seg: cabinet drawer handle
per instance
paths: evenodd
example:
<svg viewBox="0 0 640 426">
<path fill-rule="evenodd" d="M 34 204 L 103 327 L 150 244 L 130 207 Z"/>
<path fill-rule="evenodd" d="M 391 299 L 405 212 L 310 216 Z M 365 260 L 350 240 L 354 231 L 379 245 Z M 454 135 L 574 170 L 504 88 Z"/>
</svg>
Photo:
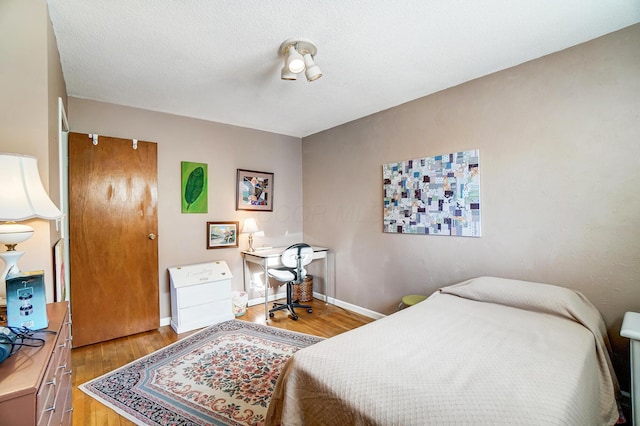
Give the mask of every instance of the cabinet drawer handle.
<svg viewBox="0 0 640 426">
<path fill-rule="evenodd" d="M 58 369 L 63 369 L 63 370 L 67 368 L 67 364 L 66 363 L 63 365 L 61 365 L 56 368 Z"/>
<path fill-rule="evenodd" d="M 64 372 L 63 375 L 68 375 L 72 374 L 72 370 L 71 370 Z"/>
<path fill-rule="evenodd" d="M 56 407 L 55 408 L 55 403 L 52 407 L 46 408 L 42 411 L 45 412 L 55 411 Z"/>
<path fill-rule="evenodd" d="M 55 386 L 56 384 L 56 378 L 54 377 L 51 381 L 44 383 L 47 385 L 51 385 Z"/>
<path fill-rule="evenodd" d="M 73 407 L 68 408 L 70 409 L 65 410 L 65 413 L 71 413 L 75 410 L 74 409 Z"/>
<path fill-rule="evenodd" d="M 60 348 L 66 348 L 67 344 L 66 342 L 62 344 L 59 344 L 58 347 Z"/>
</svg>

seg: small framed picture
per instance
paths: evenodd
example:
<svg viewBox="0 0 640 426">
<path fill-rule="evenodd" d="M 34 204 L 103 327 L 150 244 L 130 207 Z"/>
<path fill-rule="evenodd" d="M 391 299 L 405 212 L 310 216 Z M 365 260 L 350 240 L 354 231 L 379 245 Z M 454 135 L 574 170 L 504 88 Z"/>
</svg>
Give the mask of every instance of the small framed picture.
<svg viewBox="0 0 640 426">
<path fill-rule="evenodd" d="M 237 201 L 236 210 L 267 211 L 273 211 L 274 173 L 237 169 Z"/>
<path fill-rule="evenodd" d="M 228 222 L 207 222 L 207 249 L 227 248 L 238 247 L 238 237 L 239 222 L 235 221 Z"/>
</svg>

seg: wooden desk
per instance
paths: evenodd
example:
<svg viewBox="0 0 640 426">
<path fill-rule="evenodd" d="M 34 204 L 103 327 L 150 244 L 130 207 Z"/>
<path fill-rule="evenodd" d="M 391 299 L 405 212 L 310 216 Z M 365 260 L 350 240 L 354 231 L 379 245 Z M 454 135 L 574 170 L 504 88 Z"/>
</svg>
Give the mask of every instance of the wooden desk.
<svg viewBox="0 0 640 426">
<path fill-rule="evenodd" d="M 251 282 L 247 283 L 247 279 L 250 275 L 248 268 L 248 263 L 254 263 L 262 266 L 265 274 L 265 320 L 268 319 L 268 295 L 270 284 L 268 269 L 270 267 L 276 267 L 281 265 L 280 260 L 280 255 L 287 247 L 278 247 L 266 250 L 257 250 L 252 252 L 242 251 L 243 259 L 243 279 L 244 289 L 248 294 Z M 324 269 L 323 292 L 325 296 L 325 303 L 328 303 L 327 287 L 328 271 L 328 248 L 312 246 L 314 253 L 313 260 L 324 259 Z"/>
</svg>

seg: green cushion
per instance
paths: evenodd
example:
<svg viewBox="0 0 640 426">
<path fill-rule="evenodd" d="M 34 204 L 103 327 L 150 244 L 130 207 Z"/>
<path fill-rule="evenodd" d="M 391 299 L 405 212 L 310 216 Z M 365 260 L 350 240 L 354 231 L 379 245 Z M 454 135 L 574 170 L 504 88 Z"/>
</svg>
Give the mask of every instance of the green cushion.
<svg viewBox="0 0 640 426">
<path fill-rule="evenodd" d="M 416 304 L 426 299 L 427 297 L 428 296 L 420 295 L 407 295 L 402 298 L 402 302 L 404 305 L 411 306 Z"/>
</svg>

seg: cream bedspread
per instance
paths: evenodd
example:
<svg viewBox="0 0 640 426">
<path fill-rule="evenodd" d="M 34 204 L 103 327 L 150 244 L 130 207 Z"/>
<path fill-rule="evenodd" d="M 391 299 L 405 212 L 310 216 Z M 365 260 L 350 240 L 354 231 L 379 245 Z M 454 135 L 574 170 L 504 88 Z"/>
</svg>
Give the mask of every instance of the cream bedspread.
<svg viewBox="0 0 640 426">
<path fill-rule="evenodd" d="M 556 286 L 490 277 L 482 277 L 444 288 L 419 304 L 359 328 L 298 351 L 286 364 L 277 383 L 267 414 L 266 424 L 301 425 L 441 425 L 447 424 L 572 425 L 613 425 L 618 417 L 616 401 L 617 383 L 608 354 L 608 340 L 604 324 L 598 310 L 578 292 Z"/>
</svg>

